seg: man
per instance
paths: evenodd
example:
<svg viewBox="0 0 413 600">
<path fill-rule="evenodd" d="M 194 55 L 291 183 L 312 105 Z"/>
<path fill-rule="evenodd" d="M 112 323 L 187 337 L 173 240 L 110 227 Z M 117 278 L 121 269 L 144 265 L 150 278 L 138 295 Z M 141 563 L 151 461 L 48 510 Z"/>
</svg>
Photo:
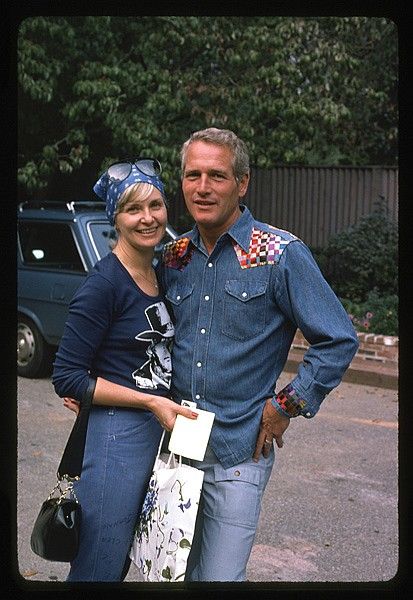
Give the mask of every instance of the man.
<svg viewBox="0 0 413 600">
<path fill-rule="evenodd" d="M 193 230 L 169 245 L 164 252 L 162 275 L 164 288 L 175 318 L 175 339 L 172 358 L 174 399 L 195 401 L 198 408 L 213 411 L 216 415 L 204 461 L 192 461 L 193 465 L 204 470 L 204 484 L 194 540 L 188 563 L 186 581 L 244 581 L 256 530 L 262 497 L 274 462 L 273 439 L 280 449 L 283 445 L 283 435 L 293 417 L 314 417 L 326 395 L 339 384 L 357 349 L 357 338 L 346 312 L 325 280 L 305 244 L 292 234 L 257 221 L 240 201 L 246 194 L 249 181 L 249 159 L 245 144 L 232 131 L 210 128 L 193 134 L 182 147 L 182 188 L 187 208 L 196 223 Z M 297 327 L 301 330 L 310 344 L 296 375 L 284 389 L 275 393 L 276 382 L 283 369 Z"/>
</svg>

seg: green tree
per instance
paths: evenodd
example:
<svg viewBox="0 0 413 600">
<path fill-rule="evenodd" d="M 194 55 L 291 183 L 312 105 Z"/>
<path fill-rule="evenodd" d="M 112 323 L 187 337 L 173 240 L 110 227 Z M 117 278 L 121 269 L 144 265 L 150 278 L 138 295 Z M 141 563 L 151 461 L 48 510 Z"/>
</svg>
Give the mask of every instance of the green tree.
<svg viewBox="0 0 413 600">
<path fill-rule="evenodd" d="M 248 143 L 253 163 L 260 167 L 269 167 L 276 163 L 337 164 L 395 163 L 397 159 L 397 32 L 394 23 L 382 18 L 352 17 L 122 17 L 34 17 L 21 22 L 18 43 L 19 121 L 19 179 L 20 200 L 28 195 L 51 194 L 58 182 L 60 190 L 71 183 L 87 182 L 88 190 L 98 174 L 112 160 L 138 154 L 155 156 L 164 164 L 164 178 L 170 194 L 177 189 L 180 145 L 191 131 L 209 126 L 232 128 Z"/>
</svg>

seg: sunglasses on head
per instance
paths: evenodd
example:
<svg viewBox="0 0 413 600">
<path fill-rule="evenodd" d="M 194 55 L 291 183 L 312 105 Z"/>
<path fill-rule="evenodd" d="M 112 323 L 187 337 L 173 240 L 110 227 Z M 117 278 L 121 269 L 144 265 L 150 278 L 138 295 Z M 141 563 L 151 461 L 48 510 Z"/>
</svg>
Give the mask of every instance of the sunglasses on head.
<svg viewBox="0 0 413 600">
<path fill-rule="evenodd" d="M 158 160 L 150 158 L 140 158 L 138 159 L 121 161 L 114 163 L 108 167 L 107 172 L 110 183 L 119 183 L 126 179 L 130 174 L 134 165 L 142 174 L 149 176 L 160 176 L 162 169 L 161 165 Z"/>
</svg>

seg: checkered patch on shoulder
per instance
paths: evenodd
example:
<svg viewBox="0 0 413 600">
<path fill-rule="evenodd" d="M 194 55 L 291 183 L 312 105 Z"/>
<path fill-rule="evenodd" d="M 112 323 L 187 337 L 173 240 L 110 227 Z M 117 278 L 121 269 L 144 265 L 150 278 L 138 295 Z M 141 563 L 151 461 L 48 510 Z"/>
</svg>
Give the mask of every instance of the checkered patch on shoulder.
<svg viewBox="0 0 413 600">
<path fill-rule="evenodd" d="M 183 270 L 190 261 L 192 256 L 193 250 L 188 248 L 189 243 L 191 239 L 185 237 L 169 243 L 165 247 L 163 255 L 163 261 L 166 266 L 174 269 Z"/>
<path fill-rule="evenodd" d="M 275 233 L 263 231 L 257 228 L 253 228 L 248 252 L 246 252 L 236 243 L 234 247 L 240 265 L 242 269 L 274 264 L 278 262 L 285 248 L 292 240 L 287 240 L 283 238 Z"/>
</svg>

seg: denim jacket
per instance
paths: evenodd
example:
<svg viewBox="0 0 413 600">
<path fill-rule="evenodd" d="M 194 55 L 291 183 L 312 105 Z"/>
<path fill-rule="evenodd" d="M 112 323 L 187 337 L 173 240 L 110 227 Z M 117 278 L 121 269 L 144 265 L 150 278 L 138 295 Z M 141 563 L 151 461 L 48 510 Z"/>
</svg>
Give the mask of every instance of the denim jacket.
<svg viewBox="0 0 413 600">
<path fill-rule="evenodd" d="M 175 324 L 175 338 L 172 356 L 173 373 L 172 387 L 175 400 L 187 399 L 196 402 L 198 408 L 214 412 L 216 416 L 210 439 L 210 445 L 225 469 L 252 457 L 257 439 L 263 409 L 266 399 L 271 397 L 276 410 L 289 417 L 302 416 L 309 418 L 315 415 L 326 395 L 339 384 L 358 347 L 357 337 L 348 315 L 321 273 L 309 250 L 303 242 L 292 234 L 255 220 L 248 209 L 241 204 L 242 214 L 229 230 L 219 238 L 209 257 L 196 227 L 165 247 L 160 274 Z M 310 345 L 294 378 L 284 389 L 276 392 L 277 380 L 283 369 L 297 328 L 301 330 Z"/>
</svg>

